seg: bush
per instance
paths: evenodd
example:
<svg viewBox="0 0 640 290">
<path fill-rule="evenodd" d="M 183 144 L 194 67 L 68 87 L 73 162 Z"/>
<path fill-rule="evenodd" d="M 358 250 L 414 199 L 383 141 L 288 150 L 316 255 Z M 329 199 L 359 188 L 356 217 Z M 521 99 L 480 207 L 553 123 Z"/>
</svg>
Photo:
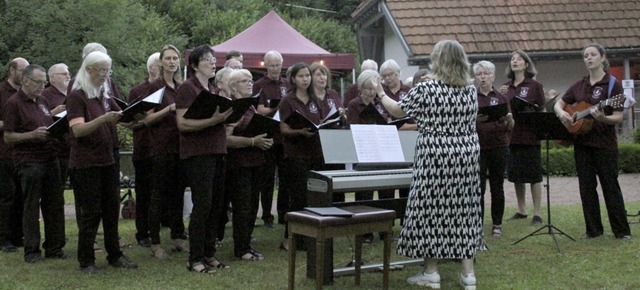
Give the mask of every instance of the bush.
<svg viewBox="0 0 640 290">
<path fill-rule="evenodd" d="M 563 148 L 556 147 L 558 148 L 550 148 L 549 152 L 550 174 L 556 176 L 577 176 L 573 152 L 573 147 Z M 619 169 L 621 173 L 640 173 L 640 144 L 619 144 Z M 547 166 L 546 155 L 546 148 L 543 147 L 541 152 L 542 156 L 543 169 L 546 170 Z"/>
</svg>

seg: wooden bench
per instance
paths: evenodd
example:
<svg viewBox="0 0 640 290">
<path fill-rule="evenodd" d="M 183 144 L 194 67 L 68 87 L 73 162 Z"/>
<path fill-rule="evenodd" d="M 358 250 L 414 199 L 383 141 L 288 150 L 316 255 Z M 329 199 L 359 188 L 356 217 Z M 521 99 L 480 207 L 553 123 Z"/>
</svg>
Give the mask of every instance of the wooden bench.
<svg viewBox="0 0 640 290">
<path fill-rule="evenodd" d="M 289 259 L 288 289 L 294 289 L 295 275 L 296 244 L 294 236 L 299 235 L 315 238 L 316 242 L 316 262 L 315 269 L 316 289 L 323 289 L 324 258 L 325 240 L 330 238 L 355 235 L 355 284 L 360 286 L 362 245 L 362 235 L 373 232 L 386 232 L 384 243 L 383 258 L 383 289 L 388 289 L 389 283 L 389 268 L 393 221 L 396 216 L 395 211 L 365 206 L 351 206 L 342 208 L 355 214 L 351 217 L 344 217 L 322 216 L 305 210 L 286 213 L 285 218 L 288 224 L 289 240 L 288 260 Z"/>
</svg>

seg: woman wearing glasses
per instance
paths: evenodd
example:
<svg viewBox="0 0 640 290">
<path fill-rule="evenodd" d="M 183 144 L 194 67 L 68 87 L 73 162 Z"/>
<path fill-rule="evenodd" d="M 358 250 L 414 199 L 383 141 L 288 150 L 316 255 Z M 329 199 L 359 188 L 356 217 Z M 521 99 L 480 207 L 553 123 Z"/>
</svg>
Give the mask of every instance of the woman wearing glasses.
<svg viewBox="0 0 640 290">
<path fill-rule="evenodd" d="M 224 122 L 232 113 L 231 109 L 220 113 L 219 106 L 210 118 L 202 119 L 188 119 L 183 116 L 203 89 L 213 93 L 214 87 L 209 83 L 209 79 L 215 77 L 215 66 L 216 60 L 210 47 L 202 45 L 193 50 L 189 57 L 189 70 L 192 76 L 184 82 L 176 92 L 176 115 L 177 125 L 180 132 L 180 157 L 186 184 L 191 190 L 193 205 L 189 227 L 190 253 L 187 268 L 191 271 L 208 274 L 215 273 L 216 269 L 229 267 L 215 258 L 215 229 L 222 209 L 224 184 L 226 145 L 226 136 Z"/>
</svg>

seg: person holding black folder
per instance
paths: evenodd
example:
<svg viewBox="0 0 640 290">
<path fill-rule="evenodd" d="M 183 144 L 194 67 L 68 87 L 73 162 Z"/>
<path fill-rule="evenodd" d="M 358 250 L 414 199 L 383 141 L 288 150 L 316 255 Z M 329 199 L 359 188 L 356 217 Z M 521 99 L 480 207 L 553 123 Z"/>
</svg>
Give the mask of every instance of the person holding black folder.
<svg viewBox="0 0 640 290">
<path fill-rule="evenodd" d="M 507 166 L 508 180 L 514 183 L 518 207 L 518 211 L 508 220 L 526 219 L 528 217 L 525 198 L 526 189 L 525 185 L 529 183 L 533 202 L 533 212 L 532 225 L 540 225 L 544 222 L 541 217 L 542 173 L 542 163 L 540 142 L 532 131 L 523 124 L 516 121 L 511 133 L 510 148 L 510 158 Z M 515 119 L 517 120 L 517 113 L 524 112 L 542 111 L 545 101 L 543 86 L 540 82 L 533 79 L 537 73 L 534 63 L 524 51 L 518 50 L 511 53 L 510 63 L 507 69 L 507 76 L 509 80 L 500 87 L 500 92 L 509 98 L 512 111 Z"/>
<path fill-rule="evenodd" d="M 193 205 L 189 227 L 190 251 L 187 269 L 198 273 L 213 274 L 218 269 L 229 268 L 215 257 L 216 228 L 223 202 L 226 146 L 226 135 L 224 122 L 232 113 L 231 108 L 221 113 L 218 106 L 210 118 L 202 119 L 186 119 L 184 115 L 201 91 L 205 90 L 211 92 L 215 89 L 208 81 L 215 76 L 215 66 L 216 60 L 213 55 L 214 51 L 208 45 L 202 45 L 190 52 L 188 69 L 192 75 L 180 86 L 176 93 L 176 115 L 177 125 L 180 132 L 180 157 L 186 184 L 191 190 Z"/>
<path fill-rule="evenodd" d="M 171 244 L 171 251 L 178 252 L 185 250 L 184 242 L 187 238 L 182 216 L 185 186 L 182 178 L 176 178 L 182 176 L 179 166 L 179 144 L 180 136 L 176 120 L 176 111 L 175 96 L 182 82 L 180 63 L 181 56 L 179 50 L 174 45 L 165 45 L 160 52 L 159 58 L 161 63 L 160 72 L 160 78 L 149 84 L 148 95 L 164 87 L 164 92 L 161 103 L 148 113 L 143 122 L 149 129 L 149 154 L 151 161 L 151 191 L 149 201 L 148 226 L 152 253 L 155 258 L 164 259 L 169 257 L 161 246 L 160 231 L 163 218 L 167 219 L 170 230 Z"/>
<path fill-rule="evenodd" d="M 47 81 L 45 69 L 38 65 L 31 64 L 25 68 L 22 74 L 22 87 L 6 103 L 3 109 L 4 141 L 13 147 L 12 155 L 23 193 L 24 203 L 24 210 L 22 218 L 24 233 L 24 261 L 28 263 L 35 263 L 41 261 L 40 210 L 44 221 L 45 237 L 43 245 L 46 258 L 61 259 L 67 258 L 63 248 L 65 244 L 64 198 L 63 193 L 60 189 L 60 169 L 57 156 L 56 143 L 53 139 L 49 137 L 46 128 L 54 122 L 46 100 L 41 94 Z"/>
<path fill-rule="evenodd" d="M 279 186 L 291 194 L 288 211 L 302 210 L 307 205 L 306 192 L 307 171 L 312 170 L 322 170 L 324 163 L 322 150 L 317 130 L 310 128 L 293 129 L 290 125 L 283 121 L 280 125 L 280 130 L 285 139 L 283 143 L 285 163 L 283 175 Z M 280 120 L 285 120 L 296 111 L 316 124 L 320 124 L 325 114 L 321 101 L 315 95 L 313 89 L 313 81 L 308 64 L 298 63 L 292 66 L 289 81 L 291 88 L 290 92 L 279 102 Z M 285 239 L 279 246 L 283 249 L 288 250 L 288 231 L 285 227 Z M 301 240 L 299 245 L 303 244 Z"/>
<path fill-rule="evenodd" d="M 234 256 L 242 260 L 257 261 L 265 259 L 263 254 L 253 249 L 251 245 L 251 236 L 253 232 L 258 208 L 261 183 L 263 179 L 263 170 L 265 162 L 264 151 L 270 148 L 273 144 L 273 139 L 267 138 L 266 133 L 250 136 L 243 134 L 251 120 L 258 112 L 252 107 L 245 113 L 240 121 L 232 126 L 227 126 L 227 144 L 228 148 L 226 190 L 231 200 L 233 207 L 233 234 Z M 251 73 L 245 69 L 239 69 L 232 72 L 229 78 L 229 85 L 233 98 L 247 98 L 252 96 L 252 87 L 253 83 Z"/>
<path fill-rule="evenodd" d="M 589 239 L 601 236 L 604 232 L 600 212 L 600 206 L 597 190 L 597 176 L 600 182 L 611 228 L 616 239 L 627 240 L 631 239 L 631 233 L 626 213 L 623 195 L 618 182 L 619 162 L 617 139 L 615 125 L 621 123 L 623 118 L 623 107 L 611 110 L 600 110 L 590 107 L 590 117 L 595 120 L 592 129 L 584 134 L 577 136 L 574 141 L 574 155 L 581 199 L 586 229 L 585 238 Z M 585 102 L 594 105 L 604 100 L 623 93 L 623 89 L 620 83 L 608 73 L 609 65 L 604 48 L 598 44 L 590 44 L 583 49 L 583 60 L 589 75 L 579 80 L 570 87 L 562 98 L 558 100 L 554 107 L 554 112 L 565 125 L 573 122 L 572 116 L 563 110 L 565 105 Z"/>
<path fill-rule="evenodd" d="M 502 223 L 504 212 L 505 201 L 504 192 L 504 178 L 509 152 L 509 143 L 510 131 L 514 125 L 514 121 L 510 112 L 501 119 L 494 121 L 484 121 L 490 116 L 479 116 L 476 124 L 480 146 L 480 164 L 481 198 L 482 212 L 484 217 L 484 195 L 486 191 L 486 181 L 489 179 L 491 198 L 491 207 L 492 235 L 497 237 L 502 236 Z M 474 64 L 473 69 L 475 75 L 477 90 L 478 107 L 483 108 L 505 104 L 510 111 L 508 98 L 493 89 L 493 83 L 495 79 L 495 64 L 484 60 Z"/>
</svg>

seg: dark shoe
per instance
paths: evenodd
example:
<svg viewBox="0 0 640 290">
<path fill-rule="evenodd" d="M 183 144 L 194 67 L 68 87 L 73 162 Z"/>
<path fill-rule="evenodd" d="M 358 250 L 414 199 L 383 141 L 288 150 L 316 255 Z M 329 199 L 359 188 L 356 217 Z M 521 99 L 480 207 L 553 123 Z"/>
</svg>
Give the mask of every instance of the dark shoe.
<svg viewBox="0 0 640 290">
<path fill-rule="evenodd" d="M 541 217 L 536 215 L 532 218 L 531 226 L 532 225 L 542 225 L 543 223 L 543 221 Z"/>
<path fill-rule="evenodd" d="M 31 253 L 25 255 L 24 260 L 27 263 L 35 263 L 40 262 L 42 258 L 40 253 Z"/>
<path fill-rule="evenodd" d="M 525 219 L 529 216 L 526 214 L 522 214 L 518 212 L 516 212 L 513 216 L 508 219 L 509 221 L 512 220 Z"/>
<path fill-rule="evenodd" d="M 1 248 L 2 252 L 6 253 L 10 253 L 17 252 L 18 248 L 10 242 L 6 242 Z"/>
<path fill-rule="evenodd" d="M 108 263 L 112 266 L 116 268 L 132 269 L 136 269 L 138 267 L 137 264 L 134 263 L 129 260 L 124 256 L 119 257 L 116 261 L 110 262 Z"/>
<path fill-rule="evenodd" d="M 271 220 L 269 221 L 265 221 L 264 224 L 266 228 L 273 228 L 275 227 L 273 221 Z"/>
<path fill-rule="evenodd" d="M 591 239 L 596 238 L 602 236 L 602 234 L 593 235 L 585 234 L 584 238 L 587 239 Z"/>
<path fill-rule="evenodd" d="M 100 268 L 95 265 L 91 265 L 89 266 L 80 268 L 80 271 L 87 274 L 95 275 L 104 274 L 104 271 Z"/>
<path fill-rule="evenodd" d="M 188 234 L 185 232 L 183 232 L 174 237 L 171 238 L 174 239 L 188 240 L 189 238 Z"/>
<path fill-rule="evenodd" d="M 150 238 L 146 238 L 137 241 L 139 246 L 148 248 L 151 247 L 151 240 Z"/>
<path fill-rule="evenodd" d="M 50 253 L 46 253 L 45 256 L 45 258 L 50 259 L 66 259 L 67 257 L 67 256 L 63 250 L 57 250 Z"/>
</svg>

